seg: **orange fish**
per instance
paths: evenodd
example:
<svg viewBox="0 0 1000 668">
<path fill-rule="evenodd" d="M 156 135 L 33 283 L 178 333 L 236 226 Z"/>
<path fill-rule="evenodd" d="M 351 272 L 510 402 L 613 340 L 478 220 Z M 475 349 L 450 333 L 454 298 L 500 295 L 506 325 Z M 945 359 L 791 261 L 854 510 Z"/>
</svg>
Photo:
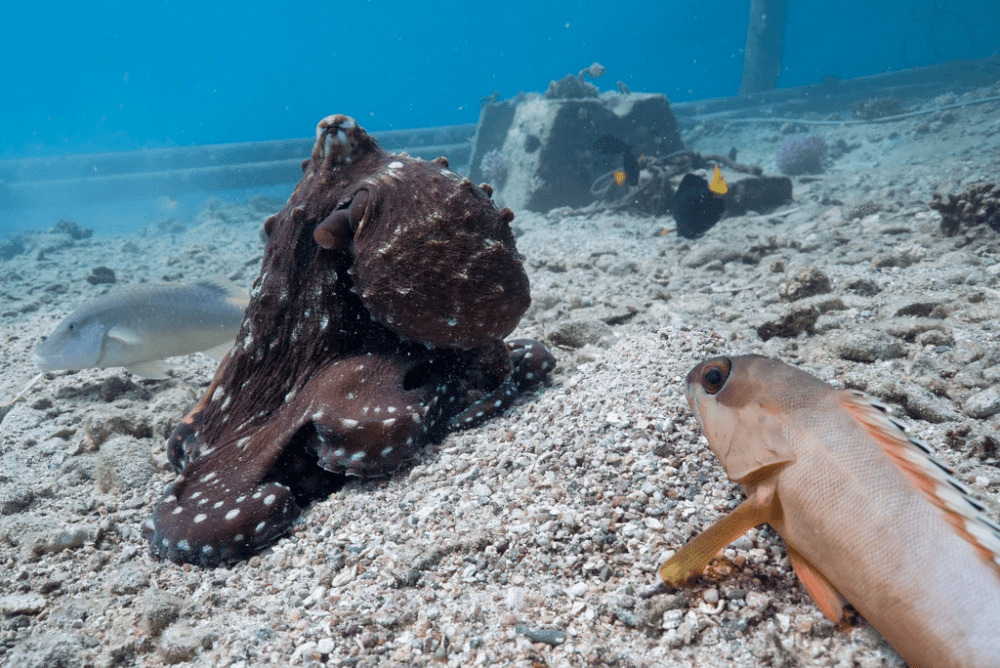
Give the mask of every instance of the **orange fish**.
<svg viewBox="0 0 1000 668">
<path fill-rule="evenodd" d="M 837 390 L 802 370 L 768 358 L 750 355 L 712 358 L 695 367 L 687 376 L 687 397 L 710 446 L 731 479 L 741 483 L 748 497 L 741 505 L 693 539 L 659 569 L 664 582 L 676 585 L 701 572 L 718 551 L 756 525 L 768 522 L 784 540 L 792 568 L 822 612 L 833 621 L 842 621 L 846 601 L 874 626 L 912 668 L 996 668 L 1000 662 L 1000 530 L 945 465 L 932 456 L 927 445 L 905 433 L 900 423 L 888 416 L 886 408 L 855 391 Z"/>
</svg>

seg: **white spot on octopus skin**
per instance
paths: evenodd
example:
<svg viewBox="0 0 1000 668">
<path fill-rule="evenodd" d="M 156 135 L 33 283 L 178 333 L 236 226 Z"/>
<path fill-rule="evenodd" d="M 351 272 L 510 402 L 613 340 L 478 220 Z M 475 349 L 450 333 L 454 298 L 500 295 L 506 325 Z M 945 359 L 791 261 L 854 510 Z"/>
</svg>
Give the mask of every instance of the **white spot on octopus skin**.
<svg viewBox="0 0 1000 668">
<path fill-rule="evenodd" d="M 224 504 L 223 500 L 218 502 L 216 502 L 213 506 L 214 509 L 217 509 L 223 506 Z"/>
<path fill-rule="evenodd" d="M 210 472 L 201 478 L 199 481 L 203 483 L 211 481 L 212 479 L 216 477 L 216 472 Z"/>
<path fill-rule="evenodd" d="M 360 461 L 364 459 L 367 454 L 363 451 L 359 451 L 352 454 L 350 458 L 351 461 Z"/>
<path fill-rule="evenodd" d="M 394 161 L 388 164 L 388 168 L 393 169 L 400 169 L 403 167 L 403 163 L 399 161 Z"/>
<path fill-rule="evenodd" d="M 389 418 L 382 421 L 382 426 L 387 429 L 392 427 L 396 422 L 396 418 Z"/>
<path fill-rule="evenodd" d="M 245 538 L 244 534 L 238 534 L 234 536 L 233 541 L 233 542 L 237 543 L 242 542 Z"/>
<path fill-rule="evenodd" d="M 213 552 L 214 548 L 210 545 L 204 545 L 202 548 L 202 553 L 206 555 L 207 555 Z"/>
<path fill-rule="evenodd" d="M 232 520 L 236 518 L 240 513 L 240 509 L 236 508 L 227 512 L 225 516 L 225 520 Z"/>
<path fill-rule="evenodd" d="M 258 534 L 266 527 L 266 523 L 265 521 L 261 521 L 256 526 L 254 530 L 254 534 Z"/>
<path fill-rule="evenodd" d="M 207 515 L 203 514 L 204 513 L 199 513 L 193 518 L 193 522 L 197 524 L 203 522 L 206 518 L 207 520 Z"/>
<path fill-rule="evenodd" d="M 334 457 L 341 458 L 345 456 L 346 452 L 344 448 L 337 448 L 333 453 Z"/>
<path fill-rule="evenodd" d="M 343 427 L 349 429 L 358 427 L 359 423 L 358 420 L 348 418 L 344 418 L 340 420 Z"/>
<path fill-rule="evenodd" d="M 183 513 L 183 508 L 181 506 L 177 506 L 172 512 L 173 516 L 174 515 L 180 514 L 182 511 Z"/>
<path fill-rule="evenodd" d="M 269 494 L 268 496 L 263 499 L 263 503 L 265 506 L 269 506 L 273 504 L 276 499 L 276 495 L 274 494 Z"/>
<path fill-rule="evenodd" d="M 185 539 L 183 539 L 178 541 L 176 545 L 177 549 L 184 551 L 189 551 L 191 547 L 189 542 Z"/>
<path fill-rule="evenodd" d="M 393 451 L 393 447 L 392 446 L 388 446 L 388 447 L 383 448 L 380 453 L 382 457 L 386 457 Z"/>
</svg>

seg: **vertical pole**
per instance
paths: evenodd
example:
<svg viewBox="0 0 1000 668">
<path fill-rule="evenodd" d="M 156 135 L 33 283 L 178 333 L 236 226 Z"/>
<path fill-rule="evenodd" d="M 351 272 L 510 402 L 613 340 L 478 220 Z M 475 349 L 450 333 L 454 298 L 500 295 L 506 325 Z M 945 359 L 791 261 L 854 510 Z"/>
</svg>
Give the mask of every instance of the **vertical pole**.
<svg viewBox="0 0 1000 668">
<path fill-rule="evenodd" d="M 787 0 L 751 0 L 750 14 L 745 53 L 742 81 L 739 91 L 739 95 L 747 95 L 775 89 L 780 71 L 783 34 L 787 4 Z"/>
</svg>

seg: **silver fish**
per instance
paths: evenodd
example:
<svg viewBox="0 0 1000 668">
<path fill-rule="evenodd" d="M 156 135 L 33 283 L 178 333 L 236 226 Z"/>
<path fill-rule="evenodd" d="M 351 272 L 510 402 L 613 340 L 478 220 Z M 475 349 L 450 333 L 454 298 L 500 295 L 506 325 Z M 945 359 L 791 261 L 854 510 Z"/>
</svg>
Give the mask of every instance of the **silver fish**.
<svg viewBox="0 0 1000 668">
<path fill-rule="evenodd" d="M 163 358 L 202 352 L 221 359 L 234 343 L 248 302 L 245 292 L 225 279 L 216 278 L 189 285 L 165 283 L 139 285 L 99 297 L 79 307 L 63 320 L 50 335 L 35 348 L 31 360 L 43 371 L 117 367 L 121 366 L 141 377 L 155 379 L 168 378 Z"/>
</svg>

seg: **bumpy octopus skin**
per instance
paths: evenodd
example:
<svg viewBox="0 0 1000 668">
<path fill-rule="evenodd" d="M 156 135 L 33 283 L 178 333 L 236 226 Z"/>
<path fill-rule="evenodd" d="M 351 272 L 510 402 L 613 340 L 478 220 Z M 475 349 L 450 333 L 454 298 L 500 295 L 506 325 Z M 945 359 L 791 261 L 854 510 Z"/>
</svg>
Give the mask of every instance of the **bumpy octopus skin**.
<svg viewBox="0 0 1000 668">
<path fill-rule="evenodd" d="M 542 381 L 556 363 L 543 344 L 526 338 L 504 342 L 530 304 L 529 285 L 509 225 L 514 213 L 494 206 L 489 185 L 478 186 L 448 169 L 446 159 L 427 161 L 386 153 L 352 118 L 335 114 L 320 121 L 311 158 L 303 163 L 304 176 L 281 212 L 266 221 L 267 249 L 236 344 L 220 366 L 206 394 L 176 428 L 167 443 L 168 458 L 179 474 L 142 528 L 154 557 L 211 566 L 247 558 L 288 533 L 305 505 L 339 488 L 348 476 L 384 476 L 412 458 L 417 448 L 451 430 L 473 426 L 508 407 L 518 393 Z"/>
</svg>

